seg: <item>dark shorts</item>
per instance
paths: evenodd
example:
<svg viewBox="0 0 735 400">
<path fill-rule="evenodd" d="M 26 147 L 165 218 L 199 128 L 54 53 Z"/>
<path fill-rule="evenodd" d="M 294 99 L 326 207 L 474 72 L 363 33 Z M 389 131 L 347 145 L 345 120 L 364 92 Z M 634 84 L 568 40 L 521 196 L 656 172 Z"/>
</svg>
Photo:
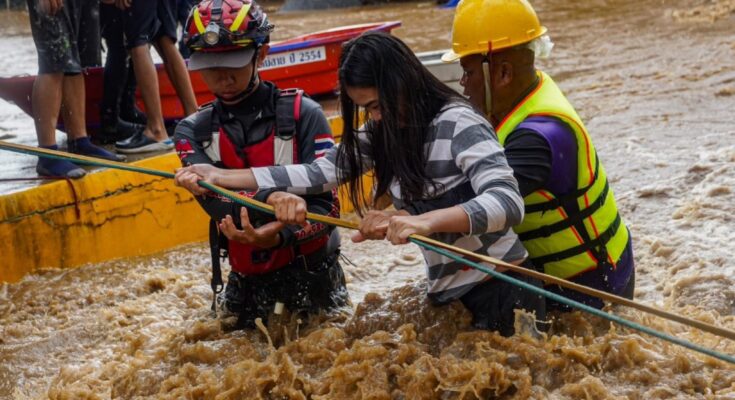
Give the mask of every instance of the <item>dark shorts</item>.
<svg viewBox="0 0 735 400">
<path fill-rule="evenodd" d="M 238 328 L 255 328 L 255 318 L 262 318 L 264 325 L 274 310 L 276 302 L 281 302 L 290 313 L 315 313 L 332 310 L 350 304 L 343 271 L 338 261 L 338 252 L 327 257 L 321 265 L 305 268 L 303 264 L 296 262 L 278 270 L 261 275 L 250 275 L 246 276 L 230 271 L 224 295 L 225 309 L 239 315 L 237 324 Z"/>
<path fill-rule="evenodd" d="M 175 43 L 177 39 L 177 27 L 176 12 L 177 0 L 136 0 L 132 2 L 132 6 L 125 11 L 123 21 L 126 47 L 130 49 L 144 45 L 152 44 L 163 37 L 168 37 Z"/>
<path fill-rule="evenodd" d="M 534 313 L 537 323 L 536 329 L 544 331 L 546 326 L 541 322 L 545 321 L 546 315 L 545 298 L 513 284 L 508 283 L 499 279 L 491 279 L 476 286 L 460 298 L 463 304 L 473 315 L 472 325 L 476 328 L 497 331 L 504 336 L 510 336 L 514 334 L 515 310 L 520 309 Z M 538 287 L 542 287 L 542 281 L 509 271 L 505 275 Z"/>
<path fill-rule="evenodd" d="M 39 74 L 55 73 L 78 74 L 82 72 L 83 68 L 100 65 L 100 35 L 99 12 L 99 0 L 64 0 L 64 6 L 53 16 L 37 12 L 38 0 L 27 0 L 32 33 L 38 55 Z"/>
<path fill-rule="evenodd" d="M 118 8 L 113 4 L 100 4 L 100 16 L 101 36 L 106 42 L 108 52 L 112 49 L 125 51 L 124 45 L 123 22 L 123 11 Z"/>
</svg>

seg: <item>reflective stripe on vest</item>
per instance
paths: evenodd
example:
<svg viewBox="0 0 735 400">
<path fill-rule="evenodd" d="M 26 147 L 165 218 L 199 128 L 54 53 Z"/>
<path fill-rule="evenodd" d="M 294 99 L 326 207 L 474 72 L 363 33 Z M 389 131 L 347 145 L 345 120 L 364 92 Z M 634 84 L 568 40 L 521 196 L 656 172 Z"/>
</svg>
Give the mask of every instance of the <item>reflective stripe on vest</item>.
<svg viewBox="0 0 735 400">
<path fill-rule="evenodd" d="M 274 159 L 275 165 L 281 166 L 294 164 L 294 152 L 295 142 L 293 136 L 289 139 L 283 139 L 279 137 L 275 137 L 273 145 L 274 153 Z"/>
<path fill-rule="evenodd" d="M 555 194 L 542 189 L 524 197 L 525 215 L 523 222 L 514 228 L 537 267 L 543 266 L 546 273 L 562 278 L 569 278 L 597 267 L 600 263 L 609 262 L 614 268 L 626 247 L 628 240 L 628 231 L 619 215 L 612 190 L 609 186 L 604 169 L 597 157 L 596 152 L 585 127 L 577 113 L 551 78 L 539 70 L 540 83 L 497 127 L 498 138 L 502 146 L 512 131 L 526 119 L 533 116 L 548 116 L 556 118 L 567 124 L 575 136 L 577 144 L 577 190 L 567 194 Z M 566 201 L 575 202 L 580 211 L 569 210 L 563 206 Z"/>
</svg>

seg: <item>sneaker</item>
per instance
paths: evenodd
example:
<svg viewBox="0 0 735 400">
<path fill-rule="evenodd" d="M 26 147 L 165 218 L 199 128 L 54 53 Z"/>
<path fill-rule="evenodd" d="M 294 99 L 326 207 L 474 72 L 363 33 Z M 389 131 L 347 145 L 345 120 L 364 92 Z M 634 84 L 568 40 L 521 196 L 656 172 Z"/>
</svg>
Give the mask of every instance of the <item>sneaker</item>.
<svg viewBox="0 0 735 400">
<path fill-rule="evenodd" d="M 86 171 L 73 163 L 65 160 L 60 160 L 43 158 L 39 158 L 38 162 L 36 166 L 36 170 L 39 176 L 50 177 L 56 177 L 78 179 L 86 175 Z"/>
<path fill-rule="evenodd" d="M 166 139 L 159 142 L 152 139 L 145 135 L 141 132 L 123 141 L 116 142 L 115 146 L 117 151 L 128 154 L 132 154 L 157 151 L 167 151 L 173 149 L 174 145 L 172 139 Z"/>
<path fill-rule="evenodd" d="M 121 162 L 127 160 L 126 156 L 113 153 L 91 143 L 90 139 L 87 137 L 83 137 L 68 142 L 68 148 L 71 153 L 94 157 L 114 161 Z"/>
</svg>

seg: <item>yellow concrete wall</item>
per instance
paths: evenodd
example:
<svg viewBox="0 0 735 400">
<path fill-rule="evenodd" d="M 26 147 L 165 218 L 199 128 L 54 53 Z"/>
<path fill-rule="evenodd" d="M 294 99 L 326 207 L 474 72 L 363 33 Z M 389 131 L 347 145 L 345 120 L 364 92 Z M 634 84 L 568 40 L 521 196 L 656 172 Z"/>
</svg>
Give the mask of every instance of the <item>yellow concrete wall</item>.
<svg viewBox="0 0 735 400">
<path fill-rule="evenodd" d="M 27 274 L 42 268 L 67 268 L 116 258 L 152 254 L 181 244 L 205 240 L 207 236 L 208 219 L 190 193 L 173 185 L 172 180 L 116 170 L 104 170 L 89 174 L 85 179 L 73 181 L 79 200 L 80 218 L 76 215 L 73 195 L 67 181 L 58 181 L 21 192 L 0 196 L 0 281 L 15 282 Z M 172 171 L 180 165 L 177 156 L 172 153 L 134 163 L 143 167 Z"/>
</svg>

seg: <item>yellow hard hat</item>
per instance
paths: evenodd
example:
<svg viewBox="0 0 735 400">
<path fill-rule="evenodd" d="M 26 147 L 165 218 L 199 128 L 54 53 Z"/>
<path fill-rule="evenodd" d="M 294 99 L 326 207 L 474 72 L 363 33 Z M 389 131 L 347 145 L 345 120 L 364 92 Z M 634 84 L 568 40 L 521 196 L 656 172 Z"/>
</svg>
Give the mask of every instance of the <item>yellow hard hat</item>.
<svg viewBox="0 0 735 400">
<path fill-rule="evenodd" d="M 468 55 L 477 54 L 485 54 L 529 42 L 545 34 L 547 29 L 541 25 L 535 12 L 527 0 L 462 0 L 457 7 L 453 24 L 452 39 L 452 50 L 443 55 L 442 60 L 446 62 L 451 62 Z"/>
</svg>

